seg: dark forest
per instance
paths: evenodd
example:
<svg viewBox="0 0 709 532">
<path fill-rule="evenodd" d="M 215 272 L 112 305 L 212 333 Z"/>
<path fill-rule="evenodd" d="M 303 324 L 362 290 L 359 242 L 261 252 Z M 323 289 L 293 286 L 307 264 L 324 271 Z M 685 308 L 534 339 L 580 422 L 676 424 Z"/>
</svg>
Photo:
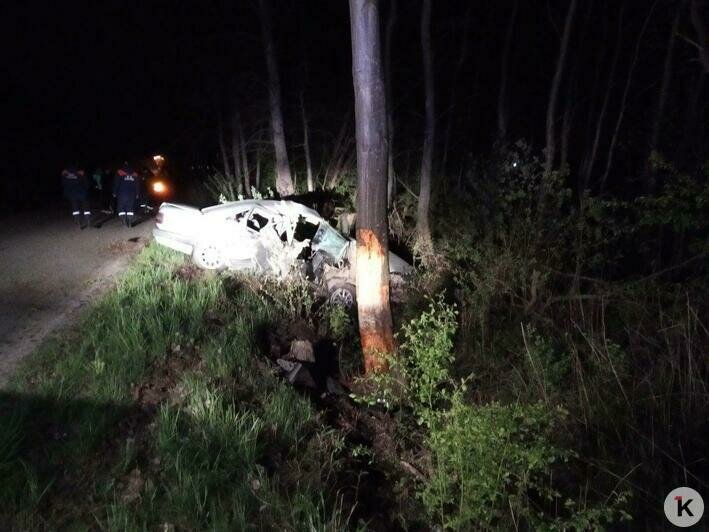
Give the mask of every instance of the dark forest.
<svg viewBox="0 0 709 532">
<path fill-rule="evenodd" d="M 0 477 L 0 528 L 12 530 L 76 528 L 194 530 L 637 530 L 703 523 L 701 499 L 709 489 L 709 0 L 504 0 L 243 0 L 234 2 L 32 3 L 2 7 L 6 68 L 3 139 L 8 170 L 2 182 L 0 325 Z"/>
</svg>

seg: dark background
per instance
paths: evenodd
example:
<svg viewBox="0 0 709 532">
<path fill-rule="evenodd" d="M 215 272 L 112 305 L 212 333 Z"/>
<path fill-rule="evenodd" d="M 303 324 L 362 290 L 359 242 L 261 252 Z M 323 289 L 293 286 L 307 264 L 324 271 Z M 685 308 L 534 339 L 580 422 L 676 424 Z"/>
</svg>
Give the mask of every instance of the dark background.
<svg viewBox="0 0 709 532">
<path fill-rule="evenodd" d="M 242 112 L 247 138 L 268 127 L 265 68 L 256 1 L 233 2 L 136 2 L 58 3 L 30 2 L 3 8 L 3 37 L 6 55 L 3 142 L 8 151 L 2 189 L 4 206 L 19 207 L 40 203 L 59 192 L 59 172 L 71 163 L 90 169 L 164 152 L 182 180 L 198 179 L 188 170 L 195 165 L 218 164 L 217 116 L 237 106 Z M 432 27 L 438 123 L 437 158 L 449 119 L 454 121 L 449 173 L 458 173 L 470 158 L 490 151 L 494 137 L 502 51 L 512 1 L 441 0 L 434 2 Z M 315 157 L 324 158 L 352 103 L 352 90 L 348 3 L 344 0 L 272 0 L 272 15 L 278 55 L 291 165 L 302 164 L 299 94 L 303 91 L 311 122 Z M 513 40 L 509 79 L 510 139 L 525 138 L 539 151 L 543 146 L 546 106 L 568 2 L 561 0 L 538 1 L 520 0 Z M 579 2 L 559 105 L 559 117 L 568 98 L 574 106 L 569 160 L 573 171 L 585 151 L 606 82 L 615 39 L 620 1 L 587 0 Z M 613 169 L 614 181 L 631 190 L 644 158 L 651 118 L 662 74 L 665 47 L 673 15 L 681 2 L 658 0 L 641 47 Z M 416 168 L 423 135 L 423 96 L 420 42 L 420 1 L 399 1 L 392 59 L 396 162 L 399 169 Z M 661 148 L 687 164 L 696 164 L 706 155 L 706 82 L 701 93 L 699 110 L 689 107 L 702 70 L 692 45 L 678 37 Z M 625 0 L 623 44 L 604 132 L 604 150 L 612 131 L 637 36 L 651 3 L 640 0 Z M 467 56 L 456 86 L 456 107 L 449 109 L 453 77 L 463 38 L 467 38 Z M 681 19 L 680 32 L 694 39 L 688 12 Z M 382 28 L 386 21 L 389 3 L 382 1 Z"/>
</svg>

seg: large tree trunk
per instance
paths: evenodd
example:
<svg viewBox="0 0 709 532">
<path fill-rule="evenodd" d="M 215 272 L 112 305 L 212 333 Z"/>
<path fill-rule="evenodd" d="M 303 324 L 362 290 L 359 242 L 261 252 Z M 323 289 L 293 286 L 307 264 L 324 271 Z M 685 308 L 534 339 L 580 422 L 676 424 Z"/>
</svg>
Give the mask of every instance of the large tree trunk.
<svg viewBox="0 0 709 532">
<path fill-rule="evenodd" d="M 353 78 L 354 83 L 358 179 L 357 198 L 357 256 L 356 260 L 357 300 L 360 335 L 366 373 L 370 373 L 388 370 L 386 355 L 394 353 L 395 347 L 389 297 L 389 269 L 386 178 L 387 174 L 386 106 L 381 59 L 379 27 L 379 0 L 350 0 Z"/>
<path fill-rule="evenodd" d="M 560 49 L 555 72 L 552 82 L 547 110 L 546 123 L 545 174 L 548 176 L 553 169 L 556 152 L 556 136 L 555 131 L 556 111 L 558 100 L 558 96 L 566 60 L 573 21 L 577 3 L 577 0 L 572 0 L 567 12 L 564 30 L 560 46 Z"/>
<path fill-rule="evenodd" d="M 239 140 L 238 125 L 237 112 L 235 109 L 232 114 L 231 133 L 231 145 L 234 168 L 234 177 L 237 184 L 237 190 L 239 194 L 243 193 L 242 173 L 241 158 L 242 158 Z"/>
<path fill-rule="evenodd" d="M 280 83 L 276 59 L 275 49 L 271 25 L 268 0 L 259 0 L 260 14 L 268 75 L 269 98 L 273 141 L 276 159 L 276 188 L 281 197 L 295 193 L 290 170 L 286 146 L 281 101 Z"/>
<path fill-rule="evenodd" d="M 392 90 L 391 67 L 392 45 L 393 32 L 396 21 L 397 0 L 390 0 L 389 11 L 387 19 L 385 39 L 385 81 L 387 113 L 387 130 L 388 152 L 387 187 L 387 202 L 390 206 L 396 193 L 396 179 L 393 161 L 394 130 L 393 121 L 393 105 Z"/>
<path fill-rule="evenodd" d="M 675 16 L 670 31 L 664 63 L 662 83 L 658 94 L 658 98 L 654 116 L 648 149 L 647 180 L 647 187 L 650 194 L 654 194 L 656 176 L 654 171 L 649 163 L 650 156 L 657 151 L 659 143 L 661 125 L 662 125 L 672 69 L 674 47 L 681 13 L 685 4 L 682 2 L 680 8 L 676 9 Z"/>
<path fill-rule="evenodd" d="M 509 111 L 507 98 L 507 92 L 509 65 L 509 59 L 512 41 L 514 27 L 518 5 L 518 0 L 514 0 L 511 14 L 509 18 L 502 57 L 500 84 L 500 88 L 498 97 L 497 118 L 497 140 L 499 145 L 503 146 L 507 140 Z"/>
<path fill-rule="evenodd" d="M 303 135 L 304 139 L 303 144 L 304 152 L 306 163 L 307 187 L 307 191 L 314 191 L 315 188 L 310 151 L 309 136 L 308 123 L 303 94 L 301 91 L 300 98 L 301 110 L 303 126 Z"/>
<path fill-rule="evenodd" d="M 697 33 L 697 38 L 699 47 L 700 60 L 706 73 L 709 74 L 709 31 L 707 28 L 707 18 L 709 18 L 709 2 L 706 0 L 692 0 L 691 9 L 691 19 Z"/>
<path fill-rule="evenodd" d="M 425 258 L 432 252 L 432 240 L 430 226 L 430 206 L 432 171 L 432 164 L 435 134 L 435 112 L 433 66 L 433 61 L 430 34 L 431 8 L 431 0 L 424 0 L 421 18 L 421 39 L 425 96 L 425 129 L 423 150 L 421 166 L 420 185 L 417 218 L 417 231 L 418 243 Z"/>
<path fill-rule="evenodd" d="M 597 157 L 604 120 L 607 111 L 620 53 L 622 46 L 622 42 L 623 32 L 622 28 L 625 5 L 622 2 L 619 14 L 618 25 L 617 41 L 612 61 L 605 92 L 602 106 L 597 119 L 593 143 L 589 154 L 581 173 L 583 182 L 582 190 L 588 188 L 594 165 Z"/>
<path fill-rule="evenodd" d="M 654 1 L 645 19 L 637 40 L 633 56 L 628 73 L 621 102 L 620 109 L 609 148 L 605 169 L 600 184 L 601 191 L 603 190 L 609 174 L 612 165 L 615 147 L 617 143 L 618 136 L 624 116 L 626 108 L 627 99 L 632 82 L 634 71 L 636 66 L 643 37 L 650 19 L 659 0 Z"/>
</svg>

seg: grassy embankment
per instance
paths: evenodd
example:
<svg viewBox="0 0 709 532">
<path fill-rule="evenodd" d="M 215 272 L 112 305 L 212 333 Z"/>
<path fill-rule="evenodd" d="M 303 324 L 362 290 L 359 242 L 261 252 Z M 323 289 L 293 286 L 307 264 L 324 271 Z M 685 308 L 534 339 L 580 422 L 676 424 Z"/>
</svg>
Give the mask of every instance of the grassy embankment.
<svg viewBox="0 0 709 532">
<path fill-rule="evenodd" d="M 27 362 L 9 389 L 0 395 L 0 529 L 64 528 L 151 529 L 166 523 L 181 529 L 246 529 L 249 524 L 261 529 L 341 528 L 348 515 L 338 513 L 338 493 L 328 492 L 326 482 L 342 438 L 319 421 L 311 402 L 275 376 L 270 368 L 258 362 L 256 337 L 275 317 L 263 299 L 231 279 L 202 275 L 184 264 L 183 258 L 151 244 L 113 290 L 88 312 L 78 330 L 48 344 Z"/>
</svg>

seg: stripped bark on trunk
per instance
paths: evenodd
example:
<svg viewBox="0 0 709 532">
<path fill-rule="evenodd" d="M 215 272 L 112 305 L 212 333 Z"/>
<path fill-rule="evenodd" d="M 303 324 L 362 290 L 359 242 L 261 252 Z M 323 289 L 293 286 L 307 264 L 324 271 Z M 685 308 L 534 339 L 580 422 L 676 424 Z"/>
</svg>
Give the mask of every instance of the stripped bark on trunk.
<svg viewBox="0 0 709 532">
<path fill-rule="evenodd" d="M 356 289 L 359 325 L 366 374 L 388 370 L 386 354 L 394 353 L 395 347 L 389 297 L 388 235 L 386 194 L 387 152 L 386 102 L 381 59 L 379 28 L 379 4 L 377 0 L 350 0 L 350 15 L 352 39 L 352 57 L 355 104 L 358 181 L 357 202 L 358 206 L 357 223 Z"/>
<path fill-rule="evenodd" d="M 272 32 L 268 0 L 259 0 L 260 14 L 268 77 L 269 98 L 272 134 L 276 160 L 276 188 L 278 193 L 283 196 L 293 194 L 294 188 L 288 158 L 285 138 L 280 89 L 280 82 L 276 58 L 275 47 Z"/>
<path fill-rule="evenodd" d="M 431 0 L 424 0 L 421 18 L 421 39 L 425 96 L 425 132 L 421 168 L 419 197 L 417 215 L 417 231 L 418 243 L 424 257 L 428 256 L 432 248 L 432 240 L 430 226 L 430 207 L 433 153 L 435 134 L 435 110 L 433 68 L 433 62 L 430 33 L 431 11 Z"/>
</svg>

